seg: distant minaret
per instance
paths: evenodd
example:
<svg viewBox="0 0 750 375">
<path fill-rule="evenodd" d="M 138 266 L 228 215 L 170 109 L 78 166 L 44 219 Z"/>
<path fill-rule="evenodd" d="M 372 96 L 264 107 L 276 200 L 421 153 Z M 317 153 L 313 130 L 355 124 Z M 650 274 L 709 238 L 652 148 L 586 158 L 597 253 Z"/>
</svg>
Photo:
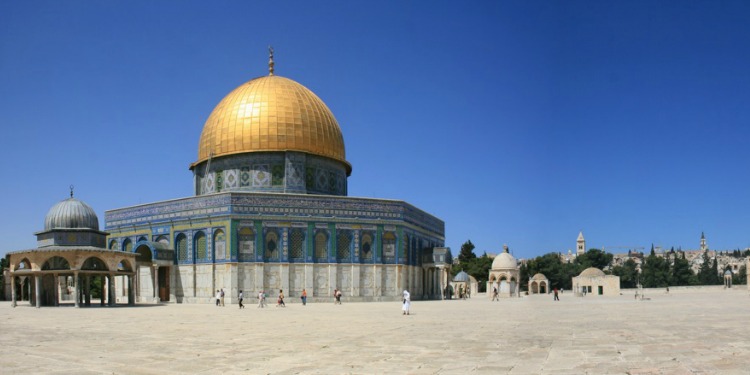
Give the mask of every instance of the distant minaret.
<svg viewBox="0 0 750 375">
<path fill-rule="evenodd" d="M 706 241 L 704 233 L 702 231 L 700 242 L 700 249 L 701 251 L 705 251 L 709 249 L 708 248 L 706 244 Z"/>
<path fill-rule="evenodd" d="M 577 256 L 581 255 L 585 253 L 585 240 L 581 230 L 577 239 L 577 250 L 576 254 Z"/>
</svg>

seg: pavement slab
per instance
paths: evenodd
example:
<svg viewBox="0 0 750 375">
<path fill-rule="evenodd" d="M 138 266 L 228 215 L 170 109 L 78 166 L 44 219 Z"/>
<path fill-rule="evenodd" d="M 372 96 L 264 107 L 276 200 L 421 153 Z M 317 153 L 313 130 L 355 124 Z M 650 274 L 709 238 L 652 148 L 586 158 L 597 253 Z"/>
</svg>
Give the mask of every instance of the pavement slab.
<svg viewBox="0 0 750 375">
<path fill-rule="evenodd" d="M 412 301 L 412 315 L 402 316 L 400 302 L 344 303 L 340 306 L 329 303 L 288 304 L 286 308 L 238 309 L 236 305 L 217 307 L 212 304 L 172 304 L 77 308 L 71 306 L 34 308 L 24 301 L 13 309 L 9 302 L 0 302 L 0 373 L 31 374 L 469 374 L 750 374 L 750 293 L 742 286 L 733 289 L 689 288 L 666 295 L 653 295 L 650 300 L 634 300 L 632 291 L 624 290 L 621 296 L 610 297 L 561 295 L 558 303 L 548 295 L 535 295 L 492 302 L 481 293 L 468 300 Z"/>
</svg>

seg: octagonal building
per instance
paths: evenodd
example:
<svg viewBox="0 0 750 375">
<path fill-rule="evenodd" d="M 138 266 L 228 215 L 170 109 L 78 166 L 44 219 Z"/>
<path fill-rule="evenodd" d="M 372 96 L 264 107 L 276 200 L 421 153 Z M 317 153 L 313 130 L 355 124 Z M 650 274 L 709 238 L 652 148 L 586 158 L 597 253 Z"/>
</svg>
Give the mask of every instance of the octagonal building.
<svg viewBox="0 0 750 375">
<path fill-rule="evenodd" d="M 105 226 L 108 249 L 137 253 L 136 297 L 138 301 L 192 303 L 210 303 L 217 290 L 223 289 L 231 302 L 241 289 L 247 297 L 263 291 L 275 297 L 281 289 L 290 300 L 297 301 L 304 288 L 311 301 L 332 298 L 333 289 L 341 290 L 346 301 L 398 300 L 406 288 L 417 298 L 439 298 L 447 280 L 450 257 L 444 257 L 444 223 L 436 217 L 401 200 L 348 197 L 347 179 L 353 170 L 346 157 L 343 133 L 334 115 L 320 98 L 304 86 L 290 79 L 274 75 L 272 54 L 268 74 L 244 83 L 225 96 L 209 115 L 198 141 L 197 159 L 188 167 L 193 172 L 195 196 L 105 211 Z"/>
</svg>

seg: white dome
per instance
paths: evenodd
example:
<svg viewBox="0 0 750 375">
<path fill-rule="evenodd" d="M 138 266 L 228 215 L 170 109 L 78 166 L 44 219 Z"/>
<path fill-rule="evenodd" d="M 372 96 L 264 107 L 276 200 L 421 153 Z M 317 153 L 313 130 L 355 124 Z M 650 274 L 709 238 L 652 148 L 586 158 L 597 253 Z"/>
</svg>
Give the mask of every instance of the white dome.
<svg viewBox="0 0 750 375">
<path fill-rule="evenodd" d="M 492 263 L 492 270 L 503 269 L 516 269 L 518 266 L 516 259 L 510 254 L 506 252 L 503 252 L 495 257 Z"/>
<path fill-rule="evenodd" d="M 580 277 L 596 277 L 605 276 L 605 273 L 601 270 L 597 268 L 594 267 L 590 267 L 583 271 L 579 276 Z"/>
</svg>

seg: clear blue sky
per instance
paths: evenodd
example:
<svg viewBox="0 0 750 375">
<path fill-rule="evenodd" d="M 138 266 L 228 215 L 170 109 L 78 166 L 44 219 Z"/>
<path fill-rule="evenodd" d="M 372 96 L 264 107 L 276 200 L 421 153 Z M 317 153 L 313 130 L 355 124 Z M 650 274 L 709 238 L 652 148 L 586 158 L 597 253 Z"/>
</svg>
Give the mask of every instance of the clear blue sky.
<svg viewBox="0 0 750 375">
<path fill-rule="evenodd" d="M 0 1 L 0 153 L 2 180 L 0 187 L 0 253 L 36 247 L 34 232 L 41 230 L 48 209 L 68 196 L 68 185 L 75 184 L 76 196 L 96 209 L 103 227 L 104 210 L 193 195 L 189 163 L 196 161 L 198 140 L 206 118 L 223 96 L 248 79 L 267 74 L 267 45 L 276 49 L 276 73 L 300 82 L 318 94 L 333 111 L 344 133 L 348 161 L 354 166 L 349 185 L 350 195 L 404 200 L 446 221 L 446 244 L 457 254 L 462 243 L 470 239 L 479 253 L 497 253 L 506 242 L 518 258 L 574 249 L 577 232 L 583 231 L 589 247 L 633 246 L 695 249 L 704 230 L 710 249 L 750 248 L 750 1 L 731 1 L 377 2 L 121 1 Z"/>
</svg>

